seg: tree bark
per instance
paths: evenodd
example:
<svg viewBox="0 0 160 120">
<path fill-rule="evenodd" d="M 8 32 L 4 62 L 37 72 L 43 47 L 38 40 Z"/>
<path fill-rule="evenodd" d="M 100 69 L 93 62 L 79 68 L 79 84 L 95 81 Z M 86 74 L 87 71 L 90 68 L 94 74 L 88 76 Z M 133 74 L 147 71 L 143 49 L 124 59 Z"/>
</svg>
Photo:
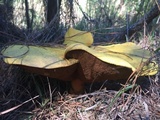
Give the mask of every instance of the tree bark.
<svg viewBox="0 0 160 120">
<path fill-rule="evenodd" d="M 60 9 L 61 1 L 62 0 L 48 0 L 47 7 L 47 22 L 50 23 L 53 18 L 56 17 L 56 14 L 58 18 L 59 17 L 59 13 L 58 15 Z"/>
<path fill-rule="evenodd" d="M 137 21 L 137 22 L 130 26 L 128 32 L 129 32 L 129 36 L 127 37 L 131 37 L 135 32 L 142 30 L 144 23 L 144 21 L 147 25 L 148 24 L 155 18 L 159 15 L 160 15 L 160 9 L 159 11 L 160 5 L 160 0 L 158 0 L 156 5 L 143 17 Z M 113 39 L 111 40 L 114 41 L 118 41 L 125 42 L 126 40 L 127 30 L 125 29 L 123 30 L 122 31 L 122 32 L 117 33 Z"/>
<path fill-rule="evenodd" d="M 30 20 L 29 11 L 28 0 L 25 0 L 25 12 L 27 25 L 27 30 L 29 31 L 31 28 Z"/>
</svg>

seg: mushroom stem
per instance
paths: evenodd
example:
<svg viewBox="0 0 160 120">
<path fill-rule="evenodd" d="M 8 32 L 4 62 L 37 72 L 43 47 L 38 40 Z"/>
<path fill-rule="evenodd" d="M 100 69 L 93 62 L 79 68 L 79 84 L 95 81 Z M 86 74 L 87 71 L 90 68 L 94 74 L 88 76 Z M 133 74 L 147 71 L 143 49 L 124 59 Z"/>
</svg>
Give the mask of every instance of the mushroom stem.
<svg viewBox="0 0 160 120">
<path fill-rule="evenodd" d="M 80 94 L 84 93 L 84 81 L 78 78 L 74 79 L 71 81 L 72 88 L 70 89 L 70 93 L 73 94 Z"/>
</svg>

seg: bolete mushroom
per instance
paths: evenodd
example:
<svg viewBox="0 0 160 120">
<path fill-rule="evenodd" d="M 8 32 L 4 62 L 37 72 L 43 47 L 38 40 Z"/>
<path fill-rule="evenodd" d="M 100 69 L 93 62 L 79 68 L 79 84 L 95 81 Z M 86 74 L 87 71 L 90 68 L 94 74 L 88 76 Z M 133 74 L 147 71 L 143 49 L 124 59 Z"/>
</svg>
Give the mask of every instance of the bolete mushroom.
<svg viewBox="0 0 160 120">
<path fill-rule="evenodd" d="M 152 75 L 156 74 L 158 69 L 158 68 L 157 64 L 153 61 L 148 61 L 151 57 L 152 56 L 150 52 L 148 50 L 144 50 L 135 44 L 131 42 L 126 43 L 110 45 L 108 46 L 93 46 L 90 48 L 82 44 L 76 43 L 78 44 L 73 44 L 67 47 L 66 51 L 65 58 L 69 59 L 71 58 L 78 59 L 80 63 L 78 70 L 80 76 L 79 78 L 79 82 L 77 78 L 77 83 L 81 84 L 81 85 L 83 89 L 83 84 L 86 82 L 92 82 L 108 80 L 124 80 L 126 81 L 128 79 L 132 72 L 138 72 L 139 76 Z M 74 89 L 76 89 L 76 85 L 74 85 Z M 140 71 L 137 70 L 140 69 Z"/>
<path fill-rule="evenodd" d="M 63 46 L 55 47 L 30 46 L 24 45 L 13 45 L 9 46 L 2 50 L 2 54 L 6 63 L 11 64 L 17 65 L 31 72 L 58 79 L 66 81 L 71 81 L 72 87 L 72 92 L 78 94 L 84 92 L 84 83 L 89 82 L 89 83 L 97 81 L 112 80 L 127 80 L 131 73 L 138 71 L 139 76 L 152 75 L 156 74 L 158 70 L 158 65 L 153 61 L 149 61 L 150 57 L 152 56 L 148 50 L 144 50 L 135 44 L 130 42 L 125 43 L 121 44 L 116 44 L 105 46 L 91 46 L 93 42 L 93 37 L 91 33 L 86 31 L 81 31 L 70 28 L 66 33 L 64 42 Z"/>
<path fill-rule="evenodd" d="M 2 50 L 2 52 L 1 52 L 4 57 L 4 60 L 6 63 L 16 65 L 25 69 L 30 72 L 46 76 L 53 78 L 55 78 L 66 81 L 69 81 L 73 79 L 73 75 L 77 68 L 78 60 L 74 59 L 65 59 L 64 57 L 64 53 L 65 47 L 53 47 L 55 48 L 47 47 L 36 46 L 18 45 L 11 45 Z"/>
<path fill-rule="evenodd" d="M 155 62 L 151 62 L 147 63 L 147 62 L 151 55 L 149 51 L 143 50 L 139 47 L 133 43 L 129 43 L 119 44 L 108 46 L 97 46 L 87 47 L 86 45 L 79 43 L 75 43 L 68 45 L 68 47 L 44 47 L 38 46 L 16 45 L 12 45 L 7 47 L 7 48 L 1 51 L 4 57 L 4 61 L 9 64 L 17 65 L 31 72 L 58 79 L 66 81 L 71 81 L 72 87 L 72 92 L 78 94 L 84 92 L 84 83 L 89 82 L 89 83 L 97 81 L 112 80 L 126 80 L 131 74 L 131 73 L 135 71 L 143 64 L 141 71 L 140 76 L 147 75 L 152 75 L 156 74 L 157 70 L 157 65 Z"/>
</svg>

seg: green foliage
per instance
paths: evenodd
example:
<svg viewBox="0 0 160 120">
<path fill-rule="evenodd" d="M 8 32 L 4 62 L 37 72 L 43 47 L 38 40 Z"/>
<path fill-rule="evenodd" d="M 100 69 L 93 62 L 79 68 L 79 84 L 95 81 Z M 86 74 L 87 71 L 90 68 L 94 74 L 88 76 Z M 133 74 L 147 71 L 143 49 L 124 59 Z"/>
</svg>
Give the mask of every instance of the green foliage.
<svg viewBox="0 0 160 120">
<path fill-rule="evenodd" d="M 3 0 L 0 0 L 0 4 L 4 4 Z"/>
<path fill-rule="evenodd" d="M 71 26 L 81 30 L 96 30 L 96 32 L 104 33 L 106 34 L 107 33 L 111 34 L 116 32 L 120 30 L 116 28 L 125 28 L 127 21 L 126 14 L 129 14 L 129 24 L 135 23 L 137 20 L 145 14 L 152 8 L 156 1 L 152 0 L 131 0 L 133 1 L 125 0 L 84 0 L 84 4 L 79 0 L 73 1 L 73 4 L 68 4 L 68 0 L 62 0 L 60 12 L 60 24 L 65 27 L 69 27 Z M 39 0 L 33 0 L 35 1 L 28 0 L 29 6 L 29 14 L 31 22 L 32 27 L 33 31 L 35 29 L 40 29 L 44 26 L 46 22 L 45 18 L 46 12 L 46 4 L 43 0 L 37 1 Z M 14 0 L 13 4 L 14 9 L 13 14 L 14 17 L 12 22 L 21 28 L 26 28 L 26 24 L 25 9 L 24 0 Z M 111 29 L 106 29 L 106 28 L 110 28 Z M 98 33 L 94 34 L 98 35 Z M 102 33 L 101 36 L 103 36 Z"/>
<path fill-rule="evenodd" d="M 28 10 L 29 14 L 30 22 L 32 29 L 42 28 L 44 26 L 45 22 L 45 7 L 46 7 L 44 3 L 43 4 L 43 0 L 38 1 L 36 0 L 33 1 L 29 0 L 31 1 L 28 0 L 29 12 Z M 15 0 L 13 3 L 14 11 L 13 9 L 13 14 L 14 18 L 13 19 L 13 23 L 21 28 L 25 28 L 27 27 L 25 11 L 25 4 L 24 0 Z"/>
<path fill-rule="evenodd" d="M 123 29 L 126 29 L 127 23 L 129 27 L 130 26 L 141 18 L 154 6 L 155 2 L 156 1 L 150 0 L 135 0 L 131 1 L 127 0 L 93 0 L 87 0 L 86 5 L 86 9 L 83 8 L 83 5 L 79 5 L 75 4 L 74 8 L 76 8 L 76 5 L 79 6 L 80 10 L 75 12 L 79 12 L 83 13 L 83 17 L 74 25 L 76 27 L 75 28 L 83 30 L 89 30 L 94 32 L 95 38 L 100 39 L 98 42 L 104 41 L 100 38 L 104 38 L 106 42 L 106 40 L 111 40 L 112 36 Z M 155 29 L 153 26 L 155 23 L 156 22 L 152 22 L 150 26 L 147 26 L 150 30 Z M 106 37 L 107 35 L 107 39 Z"/>
<path fill-rule="evenodd" d="M 127 91 L 131 89 L 134 89 L 132 88 L 138 86 L 136 85 L 129 85 L 129 84 L 125 87 L 124 87 L 120 90 L 118 92 L 111 101 L 110 105 L 109 103 L 108 111 L 106 112 L 109 112 L 113 106 L 114 104 L 121 95 Z"/>
</svg>

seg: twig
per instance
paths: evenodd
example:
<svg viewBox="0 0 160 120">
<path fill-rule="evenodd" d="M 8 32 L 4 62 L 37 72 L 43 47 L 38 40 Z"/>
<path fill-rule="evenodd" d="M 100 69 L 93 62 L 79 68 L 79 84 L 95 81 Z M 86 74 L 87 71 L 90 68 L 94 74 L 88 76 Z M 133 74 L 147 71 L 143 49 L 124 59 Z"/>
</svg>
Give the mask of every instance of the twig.
<svg viewBox="0 0 160 120">
<path fill-rule="evenodd" d="M 40 96 L 38 95 L 34 97 L 18 105 L 4 111 L 0 112 L 0 116 L 8 113 L 17 109 L 23 105 L 33 100 L 34 99 L 38 98 Z"/>
</svg>

